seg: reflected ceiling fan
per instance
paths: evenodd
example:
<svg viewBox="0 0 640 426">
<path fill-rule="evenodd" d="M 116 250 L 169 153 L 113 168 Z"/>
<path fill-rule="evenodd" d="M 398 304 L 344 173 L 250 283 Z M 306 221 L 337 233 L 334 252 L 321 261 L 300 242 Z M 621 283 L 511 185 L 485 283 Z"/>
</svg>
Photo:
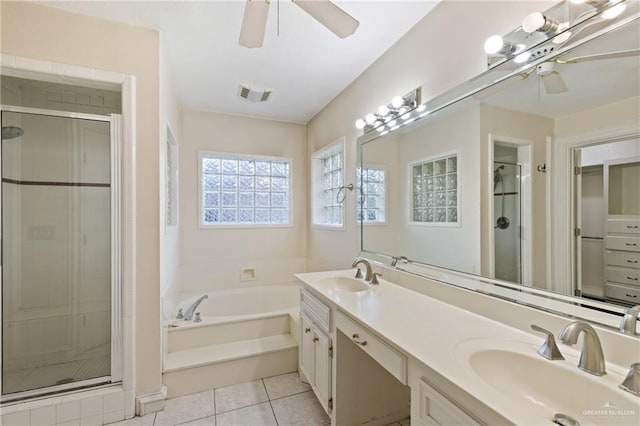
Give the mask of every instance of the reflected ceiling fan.
<svg viewBox="0 0 640 426">
<path fill-rule="evenodd" d="M 535 72 L 542 82 L 546 93 L 549 94 L 558 94 L 568 92 L 569 89 L 561 73 L 556 68 L 556 64 L 564 65 L 567 64 L 577 64 L 583 62 L 627 57 L 640 56 L 640 49 L 633 49 L 621 51 L 611 52 L 581 56 L 576 57 L 565 60 L 558 58 L 545 62 L 539 64 L 534 68 L 520 75 L 525 79 Z"/>
<path fill-rule="evenodd" d="M 341 38 L 345 38 L 355 33 L 360 23 L 343 10 L 330 1 L 326 0 L 292 0 L 292 2 L 298 6 L 328 29 Z M 263 43 L 269 8 L 270 0 L 247 0 L 246 3 L 239 40 L 239 44 L 244 47 L 253 48 L 261 47 Z"/>
</svg>

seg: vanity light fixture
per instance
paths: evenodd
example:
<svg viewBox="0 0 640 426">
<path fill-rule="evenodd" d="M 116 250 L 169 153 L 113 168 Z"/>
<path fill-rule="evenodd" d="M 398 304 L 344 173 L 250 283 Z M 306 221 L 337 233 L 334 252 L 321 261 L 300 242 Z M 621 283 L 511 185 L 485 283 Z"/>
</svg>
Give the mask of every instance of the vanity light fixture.
<svg viewBox="0 0 640 426">
<path fill-rule="evenodd" d="M 487 54 L 492 55 L 499 55 L 506 56 L 516 54 L 524 50 L 525 46 L 521 44 L 517 45 L 504 40 L 501 36 L 497 35 L 493 35 L 487 39 L 484 45 L 484 49 Z"/>
<path fill-rule="evenodd" d="M 570 31 L 566 31 L 569 27 L 569 22 L 563 22 L 561 23 L 548 17 L 540 12 L 534 12 L 526 16 L 522 24 L 522 29 L 527 33 L 531 34 L 537 32 L 539 32 L 553 38 L 553 43 L 557 44 L 561 44 L 567 41 L 571 35 Z"/>
<path fill-rule="evenodd" d="M 386 105 L 380 105 L 375 113 L 370 113 L 365 116 L 364 119 L 360 118 L 356 120 L 355 125 L 358 130 L 363 130 L 365 134 L 375 129 L 384 134 L 399 127 L 398 123 L 398 119 L 403 119 L 403 126 L 411 116 L 412 111 L 419 108 L 421 90 L 418 88 L 403 96 L 397 96 L 393 98 L 390 104 Z"/>
<path fill-rule="evenodd" d="M 621 2 L 618 4 L 614 4 L 619 0 L 569 0 L 574 4 L 586 4 L 598 10 L 604 10 L 601 15 L 602 19 L 608 20 L 610 19 L 614 19 L 620 15 L 626 8 L 626 4 Z M 610 6 L 612 6 L 609 9 L 605 10 L 604 9 Z"/>
</svg>

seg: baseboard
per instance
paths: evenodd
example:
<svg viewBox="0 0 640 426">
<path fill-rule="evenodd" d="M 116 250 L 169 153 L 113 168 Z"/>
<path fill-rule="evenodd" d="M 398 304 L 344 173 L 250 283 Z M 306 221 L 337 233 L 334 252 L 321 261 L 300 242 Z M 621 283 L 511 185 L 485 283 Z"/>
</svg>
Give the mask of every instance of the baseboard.
<svg viewBox="0 0 640 426">
<path fill-rule="evenodd" d="M 141 416 L 163 410 L 167 394 L 167 387 L 164 385 L 162 385 L 161 390 L 157 392 L 152 393 L 143 395 L 136 397 L 136 415 Z"/>
</svg>

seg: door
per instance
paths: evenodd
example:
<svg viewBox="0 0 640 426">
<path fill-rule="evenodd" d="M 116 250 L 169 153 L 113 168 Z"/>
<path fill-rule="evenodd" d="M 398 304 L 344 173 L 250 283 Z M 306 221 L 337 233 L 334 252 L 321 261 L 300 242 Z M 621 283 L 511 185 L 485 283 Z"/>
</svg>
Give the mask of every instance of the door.
<svg viewBox="0 0 640 426">
<path fill-rule="evenodd" d="M 112 295 L 119 282 L 113 254 L 118 242 L 113 237 L 118 215 L 114 213 L 114 159 L 116 151 L 111 117 L 4 106 L 1 114 L 2 128 L 1 162 L 2 190 L 2 401 L 103 383 L 111 382 L 113 365 L 120 365 L 122 361 L 113 357 L 112 335 L 120 335 L 116 327 L 112 327 L 113 309 L 119 310 L 120 300 Z M 4 132 L 9 127 L 20 130 Z"/>
<path fill-rule="evenodd" d="M 331 391 L 331 358 L 330 354 L 331 348 L 331 344 L 329 336 L 316 328 L 314 337 L 315 345 L 315 350 L 314 383 L 313 383 L 316 393 L 321 404 L 327 413 L 330 413 L 329 402 Z"/>
<path fill-rule="evenodd" d="M 315 371 L 314 364 L 315 351 L 314 350 L 314 335 L 313 326 L 310 320 L 305 315 L 301 315 L 301 332 L 300 365 L 300 372 L 310 384 L 313 384 Z"/>
</svg>

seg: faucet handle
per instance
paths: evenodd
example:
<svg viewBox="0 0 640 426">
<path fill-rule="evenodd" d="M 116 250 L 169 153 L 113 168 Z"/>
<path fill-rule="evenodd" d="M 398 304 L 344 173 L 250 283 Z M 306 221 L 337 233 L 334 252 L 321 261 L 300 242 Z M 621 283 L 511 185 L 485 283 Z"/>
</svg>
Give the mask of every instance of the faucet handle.
<svg viewBox="0 0 640 426">
<path fill-rule="evenodd" d="M 381 274 L 383 273 L 375 273 L 374 271 L 372 278 L 370 282 L 370 284 L 374 285 L 378 285 L 379 283 L 378 277 L 383 275 Z"/>
<path fill-rule="evenodd" d="M 176 318 L 177 319 L 183 319 L 184 317 L 183 309 L 181 307 L 178 311 Z"/>
<path fill-rule="evenodd" d="M 634 363 L 630 365 L 630 369 L 626 377 L 622 383 L 619 387 L 624 390 L 636 395 L 640 396 L 640 363 Z"/>
<path fill-rule="evenodd" d="M 537 353 L 547 359 L 552 360 L 565 360 L 557 345 L 554 337 L 553 333 L 536 325 L 531 324 L 531 328 L 532 330 L 544 333 L 548 336 L 542 346 L 538 349 Z"/>
<path fill-rule="evenodd" d="M 356 268 L 355 278 L 359 279 L 363 278 L 362 272 L 361 271 L 359 267 L 357 265 Z"/>
</svg>

